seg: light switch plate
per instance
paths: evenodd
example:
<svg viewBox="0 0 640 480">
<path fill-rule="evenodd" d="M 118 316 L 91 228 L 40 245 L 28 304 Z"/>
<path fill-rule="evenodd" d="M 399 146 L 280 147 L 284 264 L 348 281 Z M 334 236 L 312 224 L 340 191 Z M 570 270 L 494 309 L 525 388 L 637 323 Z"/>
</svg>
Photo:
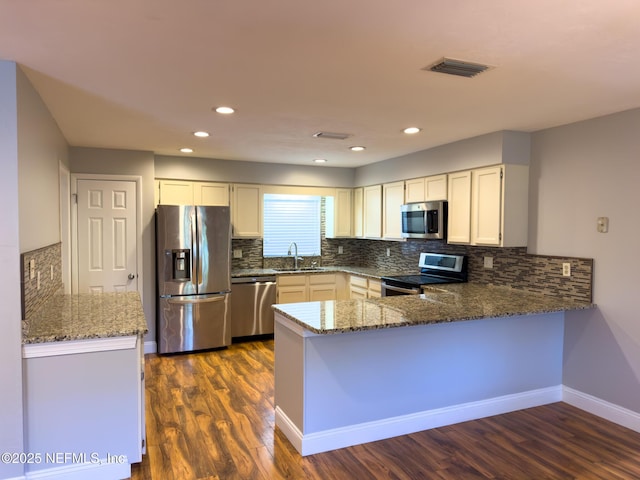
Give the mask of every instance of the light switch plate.
<svg viewBox="0 0 640 480">
<path fill-rule="evenodd" d="M 493 257 L 489 256 L 485 256 L 484 259 L 484 268 L 491 269 L 493 268 Z"/>
<path fill-rule="evenodd" d="M 233 252 L 233 258 L 240 259 L 238 258 L 242 258 L 242 249 L 234 249 Z"/>
<path fill-rule="evenodd" d="M 609 222 L 609 218 L 607 217 L 598 217 L 597 220 L 597 231 L 600 233 L 607 233 L 608 231 Z"/>
</svg>

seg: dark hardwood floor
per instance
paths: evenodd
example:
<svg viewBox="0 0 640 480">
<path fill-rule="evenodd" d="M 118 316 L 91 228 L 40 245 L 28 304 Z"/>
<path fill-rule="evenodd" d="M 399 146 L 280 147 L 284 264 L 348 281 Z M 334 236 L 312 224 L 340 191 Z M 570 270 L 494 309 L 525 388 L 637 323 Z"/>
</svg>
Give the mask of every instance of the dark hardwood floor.
<svg viewBox="0 0 640 480">
<path fill-rule="evenodd" d="M 431 430 L 302 458 L 279 430 L 274 428 L 273 381 L 273 340 L 262 340 L 234 344 L 226 349 L 203 353 L 168 356 L 146 356 L 146 392 L 147 452 L 142 463 L 134 466 L 132 476 L 133 480 L 326 479 L 444 479 L 449 480 L 472 479 L 597 479 L 601 480 L 640 479 L 640 434 L 606 421 L 563 403 L 558 403 Z"/>
</svg>

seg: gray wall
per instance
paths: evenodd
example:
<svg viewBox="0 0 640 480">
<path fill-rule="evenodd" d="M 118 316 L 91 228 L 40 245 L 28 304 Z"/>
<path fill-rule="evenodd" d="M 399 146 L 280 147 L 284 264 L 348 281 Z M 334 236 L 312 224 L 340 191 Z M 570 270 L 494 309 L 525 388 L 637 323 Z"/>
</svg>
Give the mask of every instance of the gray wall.
<svg viewBox="0 0 640 480">
<path fill-rule="evenodd" d="M 354 169 L 319 166 L 308 166 L 232 161 L 185 157 L 161 156 L 155 156 L 155 174 L 157 178 L 246 183 L 305 186 L 352 187 L 354 178 Z"/>
<path fill-rule="evenodd" d="M 521 132 L 507 131 L 502 131 L 467 139 L 430 149 L 417 152 L 357 168 L 355 172 L 354 186 L 365 186 L 451 172 L 473 168 L 504 163 L 513 164 L 528 164 L 530 156 L 530 134 Z"/>
<path fill-rule="evenodd" d="M 142 181 L 142 254 L 143 272 L 142 295 L 143 307 L 149 328 L 149 332 L 146 338 L 147 341 L 155 341 L 155 261 L 154 178 L 154 159 L 153 152 L 93 148 L 71 147 L 70 152 L 70 169 L 73 174 L 129 175 L 141 177 Z"/>
<path fill-rule="evenodd" d="M 21 322 L 19 260 L 20 256 L 19 234 L 18 185 L 17 80 L 17 68 L 14 62 L 0 61 L 0 160 L 2 167 L 2 174 L 0 178 L 0 203 L 5 207 L 0 210 L 0 270 L 4 273 L 0 277 L 0 324 L 2 332 L 0 336 L 0 381 L 2 385 L 0 389 L 0 452 L 23 452 L 22 360 L 21 355 Z M 0 463 L 0 478 L 20 477 L 24 471 L 22 465 Z"/>
<path fill-rule="evenodd" d="M 68 146 L 55 121 L 24 73 L 18 68 L 18 95 L 19 101 L 18 124 L 19 181 L 20 243 L 22 253 L 60 242 L 59 164 L 68 165 Z"/>
<path fill-rule="evenodd" d="M 640 323 L 638 319 L 638 273 L 640 269 L 638 207 L 640 203 L 640 108 L 629 111 L 538 132 L 532 136 L 532 144 L 529 225 L 529 253 L 581 256 L 594 258 L 594 301 L 598 306 L 597 310 L 573 313 L 567 316 L 564 353 L 564 385 L 640 413 Z M 609 216 L 611 230 L 605 234 L 596 232 L 596 219 L 600 216 Z"/>
</svg>

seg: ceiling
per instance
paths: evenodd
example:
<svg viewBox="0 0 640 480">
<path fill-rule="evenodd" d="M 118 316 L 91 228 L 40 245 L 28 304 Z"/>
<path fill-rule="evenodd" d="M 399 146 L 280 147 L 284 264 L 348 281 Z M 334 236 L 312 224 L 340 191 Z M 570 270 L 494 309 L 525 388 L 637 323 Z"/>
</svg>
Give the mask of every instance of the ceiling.
<svg viewBox="0 0 640 480">
<path fill-rule="evenodd" d="M 48 107 L 70 145 L 153 151 L 158 154 L 181 156 L 180 147 L 193 147 L 195 157 L 311 165 L 314 158 L 327 158 L 325 166 L 355 167 L 498 130 L 533 131 L 640 106 L 640 3 L 636 0 L 539 0 L 528 2 L 508 0 L 322 0 L 33 0 L 0 0 L 0 58 L 19 63 Z M 487 64 L 493 68 L 471 79 L 422 70 L 443 57 Z M 319 139 L 312 136 L 319 131 L 348 133 L 347 140 Z M 223 116 L 211 110 L 220 104 L 235 107 L 236 114 Z M 406 126 L 419 126 L 422 132 L 411 136 L 401 133 Z M 192 135 L 198 129 L 212 134 L 203 140 Z M 367 147 L 362 153 L 348 150 L 354 144 Z"/>
</svg>

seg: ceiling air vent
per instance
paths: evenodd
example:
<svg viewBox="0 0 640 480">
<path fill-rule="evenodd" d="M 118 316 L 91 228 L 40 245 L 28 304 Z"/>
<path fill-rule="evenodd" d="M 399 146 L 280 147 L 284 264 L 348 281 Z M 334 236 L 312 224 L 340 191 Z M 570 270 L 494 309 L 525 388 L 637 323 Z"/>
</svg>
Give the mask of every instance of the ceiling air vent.
<svg viewBox="0 0 640 480">
<path fill-rule="evenodd" d="M 470 78 L 490 68 L 489 66 L 480 64 L 446 58 L 444 58 L 436 63 L 423 69 L 424 70 L 442 73 Z"/>
<path fill-rule="evenodd" d="M 341 140 L 347 139 L 351 135 L 343 133 L 327 132 L 318 132 L 312 135 L 317 138 Z"/>
</svg>

